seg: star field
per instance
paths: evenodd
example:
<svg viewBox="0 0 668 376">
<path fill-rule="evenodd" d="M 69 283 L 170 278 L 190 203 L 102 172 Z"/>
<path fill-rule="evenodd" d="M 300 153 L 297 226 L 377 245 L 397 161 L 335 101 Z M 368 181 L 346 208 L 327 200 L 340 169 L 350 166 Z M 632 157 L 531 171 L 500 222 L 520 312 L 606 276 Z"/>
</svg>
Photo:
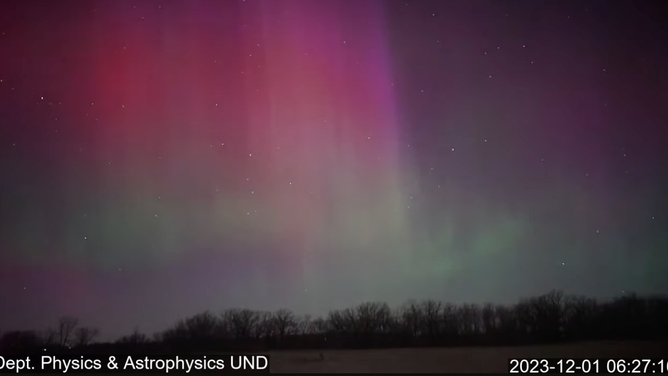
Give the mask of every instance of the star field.
<svg viewBox="0 0 668 376">
<path fill-rule="evenodd" d="M 577 2 L 361 0 L 92 1 L 72 0 L 67 5 L 46 1 L 11 1 L 0 4 L 0 208 L 0 326 L 39 328 L 62 314 L 74 315 L 117 335 L 138 326 L 147 331 L 158 330 L 191 313 L 239 306 L 261 309 L 287 308 L 313 314 L 365 301 L 386 301 L 391 304 L 419 298 L 477 302 L 507 302 L 555 288 L 602 298 L 630 290 L 642 293 L 668 293 L 667 173 L 664 165 L 668 99 L 666 32 L 660 25 L 665 15 L 658 2 L 581 1 Z"/>
</svg>

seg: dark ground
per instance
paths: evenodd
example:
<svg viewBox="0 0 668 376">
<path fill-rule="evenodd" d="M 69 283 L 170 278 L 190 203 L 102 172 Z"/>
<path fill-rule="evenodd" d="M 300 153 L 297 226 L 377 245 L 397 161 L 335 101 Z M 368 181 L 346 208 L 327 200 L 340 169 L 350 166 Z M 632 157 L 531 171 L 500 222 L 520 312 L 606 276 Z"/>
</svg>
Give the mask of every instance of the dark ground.
<svg viewBox="0 0 668 376">
<path fill-rule="evenodd" d="M 668 342 L 628 341 L 600 341 L 565 344 L 507 347 L 476 347 L 430 348 L 379 349 L 367 350 L 322 350 L 324 360 L 320 360 L 319 350 L 289 351 L 277 351 L 271 353 L 271 372 L 278 372 L 489 372 L 508 373 L 508 358 L 539 358 L 543 357 L 554 358 L 652 358 L 665 357 L 668 353 Z"/>
</svg>

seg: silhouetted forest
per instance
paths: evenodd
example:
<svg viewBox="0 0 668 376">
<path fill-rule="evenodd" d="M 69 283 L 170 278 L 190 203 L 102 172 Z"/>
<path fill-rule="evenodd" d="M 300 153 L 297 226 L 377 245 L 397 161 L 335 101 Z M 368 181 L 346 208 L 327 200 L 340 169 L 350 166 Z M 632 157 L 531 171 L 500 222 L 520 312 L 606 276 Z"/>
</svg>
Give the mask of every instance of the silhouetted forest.
<svg viewBox="0 0 668 376">
<path fill-rule="evenodd" d="M 180 320 L 172 327 L 149 338 L 138 330 L 111 343 L 95 343 L 99 333 L 97 329 L 80 325 L 75 318 L 63 317 L 52 327 L 42 332 L 32 331 L 6 331 L 0 338 L 0 352 L 59 351 L 107 352 L 111 351 L 140 352 L 244 351 L 282 349 L 369 348 L 425 346 L 512 345 L 567 341 L 615 339 L 668 339 L 668 297 L 641 297 L 634 294 L 627 294 L 605 302 L 578 296 L 565 296 L 561 291 L 552 291 L 543 295 L 522 300 L 512 305 L 484 304 L 464 304 L 458 305 L 431 300 L 407 303 L 394 309 L 385 303 L 367 302 L 354 307 L 329 312 L 325 317 L 300 316 L 285 308 L 271 313 L 246 309 L 228 309 L 219 314 L 205 312 Z"/>
</svg>

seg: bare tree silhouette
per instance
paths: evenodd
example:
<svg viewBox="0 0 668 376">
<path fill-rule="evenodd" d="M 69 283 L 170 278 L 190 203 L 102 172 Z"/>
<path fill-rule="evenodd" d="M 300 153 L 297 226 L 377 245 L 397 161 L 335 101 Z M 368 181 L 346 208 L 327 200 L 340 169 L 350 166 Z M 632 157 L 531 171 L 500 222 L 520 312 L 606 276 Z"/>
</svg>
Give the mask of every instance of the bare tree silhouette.
<svg viewBox="0 0 668 376">
<path fill-rule="evenodd" d="M 297 332 L 297 321 L 293 312 L 289 310 L 285 309 L 280 309 L 274 313 L 272 319 L 274 328 L 278 336 L 278 342 L 281 343 L 286 335 L 291 335 Z"/>
<path fill-rule="evenodd" d="M 92 343 L 99 334 L 99 330 L 97 328 L 87 327 L 77 327 L 74 332 L 74 344 L 77 346 L 86 346 Z"/>
<path fill-rule="evenodd" d="M 139 328 L 135 327 L 132 334 L 121 337 L 115 343 L 126 346 L 135 347 L 141 346 L 149 343 L 150 342 L 147 336 L 139 331 Z"/>
<path fill-rule="evenodd" d="M 79 323 L 78 319 L 68 316 L 62 316 L 58 321 L 58 329 L 57 329 L 59 345 L 62 346 L 70 346 L 71 344 L 73 332 Z"/>
<path fill-rule="evenodd" d="M 606 339 L 668 339 L 668 298 L 659 296 L 649 297 L 628 294 L 603 302 L 580 296 L 566 296 L 560 291 L 551 291 L 546 294 L 520 300 L 517 304 L 503 305 L 450 304 L 433 300 L 411 301 L 393 310 L 384 302 L 366 302 L 353 307 L 331 311 L 324 317 L 298 316 L 288 309 L 280 309 L 274 312 L 264 312 L 247 309 L 229 309 L 216 316 L 208 311 L 180 320 L 173 326 L 155 336 L 152 342 L 136 328 L 132 334 L 120 338 L 115 345 L 128 349 L 235 350 L 286 348 L 356 348 L 406 346 L 429 346 L 491 344 L 524 344 Z M 98 333 L 97 329 L 78 326 L 78 320 L 71 317 L 61 317 L 56 329 L 47 329 L 41 336 L 31 331 L 6 331 L 0 338 L 0 351 L 20 351 L 41 346 L 54 347 L 67 347 L 75 345 L 80 349 L 101 345 L 92 343 Z"/>
<path fill-rule="evenodd" d="M 43 340 L 43 345 L 51 347 L 52 346 L 57 346 L 59 343 L 59 335 L 57 330 L 52 328 L 48 328 L 43 332 L 42 336 Z"/>
</svg>

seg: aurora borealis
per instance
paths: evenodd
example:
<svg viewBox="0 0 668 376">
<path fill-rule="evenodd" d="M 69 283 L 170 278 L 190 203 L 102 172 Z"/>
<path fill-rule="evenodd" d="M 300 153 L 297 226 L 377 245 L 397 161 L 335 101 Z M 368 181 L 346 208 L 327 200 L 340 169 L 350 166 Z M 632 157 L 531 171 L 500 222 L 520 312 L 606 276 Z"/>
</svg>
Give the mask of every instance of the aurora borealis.
<svg viewBox="0 0 668 376">
<path fill-rule="evenodd" d="M 666 32 L 658 26 L 665 15 L 655 2 L 586 1 L 549 3 L 520 1 L 223 0 L 219 1 L 67 1 L 67 5 L 48 1 L 17 1 L 0 4 L 0 176 L 0 327 L 43 327 L 62 314 L 75 315 L 116 335 L 138 326 L 149 333 L 197 311 L 242 306 L 257 309 L 287 308 L 313 314 L 369 300 L 397 304 L 409 299 L 432 298 L 455 301 L 506 302 L 554 288 L 596 296 L 610 296 L 625 291 L 668 292 L 667 174 L 664 165 L 668 99 Z"/>
</svg>

